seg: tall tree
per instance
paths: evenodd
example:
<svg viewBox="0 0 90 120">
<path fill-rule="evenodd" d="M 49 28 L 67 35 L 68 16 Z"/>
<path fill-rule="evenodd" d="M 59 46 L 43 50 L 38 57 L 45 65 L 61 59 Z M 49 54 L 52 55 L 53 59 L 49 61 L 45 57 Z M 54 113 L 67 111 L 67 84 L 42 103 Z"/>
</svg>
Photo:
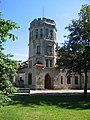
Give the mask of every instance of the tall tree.
<svg viewBox="0 0 90 120">
<path fill-rule="evenodd" d="M 67 36 L 66 36 L 68 40 L 65 42 L 61 48 L 59 48 L 59 60 L 58 62 L 59 66 L 64 66 L 64 70 L 66 68 L 68 68 L 70 72 L 72 71 L 77 72 L 81 75 L 82 72 L 85 73 L 85 78 L 84 91 L 84 95 L 88 94 L 87 93 L 87 78 L 88 80 L 87 74 L 90 69 L 90 5 L 82 5 L 81 10 L 80 8 L 79 19 L 77 20 L 72 20 L 71 24 L 70 24 L 65 28 L 69 31 L 69 35 Z"/>
<path fill-rule="evenodd" d="M 13 79 L 13 77 L 16 73 L 16 66 L 17 62 L 16 61 L 11 59 L 11 57 L 14 55 L 9 54 L 5 54 L 4 51 L 5 47 L 4 49 L 4 44 L 7 40 L 11 39 L 12 40 L 18 39 L 17 38 L 13 33 L 12 35 L 11 30 L 16 29 L 20 28 L 18 27 L 16 23 L 11 21 L 12 20 L 6 20 L 2 18 L 2 15 L 0 11 L 0 93 L 3 95 L 1 96 L 0 97 L 4 96 L 2 97 L 4 98 L 8 98 L 7 96 L 8 94 L 13 92 L 14 91 L 14 87 L 12 83 Z"/>
</svg>

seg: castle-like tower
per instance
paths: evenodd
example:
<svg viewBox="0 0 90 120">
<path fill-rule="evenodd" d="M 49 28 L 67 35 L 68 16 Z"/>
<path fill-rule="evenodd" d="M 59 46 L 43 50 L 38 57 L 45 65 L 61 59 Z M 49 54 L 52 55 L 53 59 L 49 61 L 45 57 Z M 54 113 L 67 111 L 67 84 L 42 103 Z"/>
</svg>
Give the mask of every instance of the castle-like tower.
<svg viewBox="0 0 90 120">
<path fill-rule="evenodd" d="M 28 63 L 29 73 L 30 73 L 29 76 L 30 84 L 34 86 L 36 89 L 38 86 L 37 84 L 39 83 L 40 86 L 40 82 L 42 84 L 40 89 L 45 88 L 45 87 L 48 88 L 50 87 L 51 88 L 53 83 L 49 80 L 51 79 L 50 70 L 51 70 L 55 67 L 56 61 L 56 50 L 55 52 L 57 41 L 56 36 L 57 28 L 56 30 L 56 25 L 55 21 L 50 19 L 44 18 L 37 18 L 39 19 L 35 19 L 30 23 L 29 34 L 29 57 L 28 61 L 29 65 Z M 46 78 L 48 82 L 49 83 L 45 83 L 46 84 L 48 85 L 44 86 L 44 83 L 45 75 L 47 75 Z M 41 75 L 43 79 L 42 81 L 41 79 Z M 36 72 L 37 70 L 38 68 L 38 73 Z M 31 80 L 32 78 L 32 82 Z"/>
<path fill-rule="evenodd" d="M 38 64 L 42 64 L 46 67 L 54 67 L 56 62 L 56 54 L 55 50 L 57 42 L 56 39 L 56 25 L 54 21 L 54 20 L 49 19 L 45 18 L 37 18 L 39 19 L 35 19 L 30 23 L 29 34 L 29 67 L 30 69 L 33 65 Z"/>
</svg>

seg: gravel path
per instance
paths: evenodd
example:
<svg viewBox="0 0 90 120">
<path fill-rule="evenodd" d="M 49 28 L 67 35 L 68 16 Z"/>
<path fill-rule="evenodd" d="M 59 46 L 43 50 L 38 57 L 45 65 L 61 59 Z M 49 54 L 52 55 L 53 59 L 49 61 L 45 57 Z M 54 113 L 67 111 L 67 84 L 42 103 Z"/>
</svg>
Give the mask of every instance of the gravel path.
<svg viewBox="0 0 90 120">
<path fill-rule="evenodd" d="M 83 94 L 84 90 L 76 90 L 67 89 L 63 90 L 30 90 L 30 94 L 38 94 L 36 95 L 41 94 L 57 94 L 55 95 L 60 94 L 60 95 L 63 94 L 61 95 L 66 94 L 64 95 L 68 94 L 66 95 L 71 94 Z M 86 91 L 89 93 L 87 94 L 90 94 L 90 90 Z"/>
</svg>

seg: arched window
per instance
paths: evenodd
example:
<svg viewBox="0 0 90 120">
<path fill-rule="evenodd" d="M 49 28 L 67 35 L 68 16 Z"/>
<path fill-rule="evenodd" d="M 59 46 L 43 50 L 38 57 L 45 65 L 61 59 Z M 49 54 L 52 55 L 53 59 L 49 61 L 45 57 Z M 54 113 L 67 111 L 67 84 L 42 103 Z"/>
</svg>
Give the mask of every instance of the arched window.
<svg viewBox="0 0 90 120">
<path fill-rule="evenodd" d="M 75 84 L 78 84 L 78 76 L 75 76 Z"/>
</svg>

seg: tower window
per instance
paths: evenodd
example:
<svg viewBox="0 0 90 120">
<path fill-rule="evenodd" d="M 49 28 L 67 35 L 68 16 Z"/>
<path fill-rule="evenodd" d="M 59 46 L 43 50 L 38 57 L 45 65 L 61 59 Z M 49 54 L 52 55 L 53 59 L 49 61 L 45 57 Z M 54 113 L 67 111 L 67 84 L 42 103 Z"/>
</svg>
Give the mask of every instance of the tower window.
<svg viewBox="0 0 90 120">
<path fill-rule="evenodd" d="M 48 67 L 48 60 L 46 60 L 46 67 Z"/>
<path fill-rule="evenodd" d="M 53 36 L 53 30 L 50 30 L 50 37 L 52 40 Z"/>
<path fill-rule="evenodd" d="M 71 77 L 69 76 L 67 76 L 67 84 L 71 84 Z"/>
<path fill-rule="evenodd" d="M 40 38 L 44 37 L 43 36 L 43 29 L 40 29 Z"/>
<path fill-rule="evenodd" d="M 38 29 L 36 29 L 36 40 L 38 37 Z"/>
<path fill-rule="evenodd" d="M 41 53 L 41 47 L 39 46 L 37 46 L 37 54 L 40 55 Z"/>
<path fill-rule="evenodd" d="M 50 60 L 50 67 L 52 67 L 52 60 Z"/>
</svg>

